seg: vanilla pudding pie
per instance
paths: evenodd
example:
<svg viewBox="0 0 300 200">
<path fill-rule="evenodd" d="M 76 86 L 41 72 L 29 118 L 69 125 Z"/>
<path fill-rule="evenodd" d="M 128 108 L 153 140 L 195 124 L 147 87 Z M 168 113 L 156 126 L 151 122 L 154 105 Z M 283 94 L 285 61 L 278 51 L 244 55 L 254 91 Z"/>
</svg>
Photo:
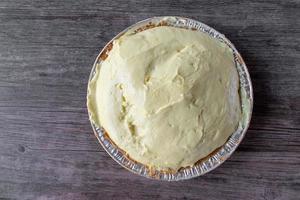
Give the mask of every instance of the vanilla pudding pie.
<svg viewBox="0 0 300 200">
<path fill-rule="evenodd" d="M 111 140 L 133 160 L 153 168 L 161 170 L 175 170 L 193 165 L 199 160 L 205 157 L 224 144 L 232 133 L 237 129 L 241 116 L 241 109 L 239 93 L 239 79 L 232 51 L 227 45 L 204 33 L 187 29 L 168 26 L 157 26 L 138 32 L 129 32 L 114 40 L 111 49 L 102 63 L 96 67 L 96 73 L 89 84 L 88 93 L 88 105 L 92 120 L 95 124 L 104 128 Z"/>
</svg>

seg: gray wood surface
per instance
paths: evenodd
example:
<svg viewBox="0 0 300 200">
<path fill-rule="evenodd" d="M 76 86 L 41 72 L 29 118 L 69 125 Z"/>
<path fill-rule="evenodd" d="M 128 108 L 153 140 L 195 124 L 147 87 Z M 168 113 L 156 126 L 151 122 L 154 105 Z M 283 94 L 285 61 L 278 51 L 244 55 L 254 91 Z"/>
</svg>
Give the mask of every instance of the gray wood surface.
<svg viewBox="0 0 300 200">
<path fill-rule="evenodd" d="M 226 1 L 212 0 L 194 1 L 148 0 L 144 1 L 82 0 L 71 1 L 53 0 L 0 0 L 0 199 L 271 199 L 300 199 L 300 44 L 300 0 L 254 1 Z M 173 15 L 190 17 L 208 24 L 226 35 L 236 46 L 246 61 L 253 81 L 255 102 L 253 120 L 244 140 L 232 157 L 221 166 L 207 175 L 187 181 L 175 182 L 160 182 L 143 178 L 126 171 L 111 159 L 97 142 L 89 123 L 86 107 L 86 90 L 88 78 L 93 62 L 101 48 L 117 33 L 133 23 L 146 18 L 160 15 Z"/>
</svg>

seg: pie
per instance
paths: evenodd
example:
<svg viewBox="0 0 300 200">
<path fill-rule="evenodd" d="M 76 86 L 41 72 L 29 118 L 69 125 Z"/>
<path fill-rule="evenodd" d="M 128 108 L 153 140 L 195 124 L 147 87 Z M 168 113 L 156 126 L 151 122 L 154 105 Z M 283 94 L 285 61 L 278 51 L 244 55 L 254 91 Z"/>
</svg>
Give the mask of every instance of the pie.
<svg viewBox="0 0 300 200">
<path fill-rule="evenodd" d="M 133 160 L 155 169 L 176 171 L 184 167 L 193 166 L 196 162 L 210 154 L 225 143 L 229 137 L 237 128 L 242 117 L 239 90 L 239 77 L 236 68 L 232 50 L 224 43 L 212 37 L 206 33 L 189 29 L 169 26 L 156 26 L 135 32 L 128 32 L 114 40 L 101 65 L 97 66 L 95 74 L 89 84 L 88 91 L 88 107 L 91 119 L 97 126 L 103 127 L 109 137 L 118 148 L 122 150 Z"/>
</svg>

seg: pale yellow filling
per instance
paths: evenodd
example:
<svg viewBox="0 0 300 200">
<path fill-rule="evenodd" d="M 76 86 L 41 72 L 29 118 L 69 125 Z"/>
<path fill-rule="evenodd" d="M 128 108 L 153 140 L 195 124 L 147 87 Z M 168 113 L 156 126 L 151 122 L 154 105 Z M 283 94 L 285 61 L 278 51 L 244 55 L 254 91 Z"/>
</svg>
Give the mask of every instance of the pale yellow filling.
<svg viewBox="0 0 300 200">
<path fill-rule="evenodd" d="M 88 104 L 92 120 L 103 127 L 117 146 L 126 152 L 134 160 L 158 169 L 170 169 L 177 170 L 181 167 L 190 166 L 224 144 L 228 138 L 237 128 L 241 115 L 239 93 L 238 94 L 239 81 L 231 49 L 224 44 L 204 33 L 179 28 L 163 26 L 149 29 L 135 34 L 126 34 L 114 41 L 113 47 L 105 61 L 99 66 L 89 86 Z"/>
</svg>

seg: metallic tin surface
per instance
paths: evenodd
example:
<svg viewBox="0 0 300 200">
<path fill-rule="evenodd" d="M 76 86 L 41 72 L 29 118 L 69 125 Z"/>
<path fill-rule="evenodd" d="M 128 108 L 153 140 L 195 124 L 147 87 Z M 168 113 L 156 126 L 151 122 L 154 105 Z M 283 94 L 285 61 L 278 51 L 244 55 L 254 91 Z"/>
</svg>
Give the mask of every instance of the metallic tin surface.
<svg viewBox="0 0 300 200">
<path fill-rule="evenodd" d="M 97 127 L 90 116 L 91 124 L 95 134 L 100 143 L 110 156 L 118 163 L 125 168 L 132 172 L 148 178 L 159 179 L 157 180 L 174 181 L 188 179 L 202 175 L 214 169 L 224 162 L 235 150 L 243 138 L 249 126 L 252 113 L 253 103 L 253 94 L 251 80 L 246 66 L 242 58 L 231 42 L 226 37 L 210 27 L 200 22 L 191 19 L 180 17 L 154 17 L 139 22 L 129 27 L 120 33 L 107 44 L 100 53 L 93 66 L 89 79 L 89 83 L 94 76 L 96 67 L 101 67 L 101 61 L 100 57 L 103 52 L 113 40 L 119 37 L 124 33 L 128 31 L 133 31 L 149 26 L 149 24 L 153 25 L 162 24 L 170 26 L 186 28 L 203 32 L 228 45 L 233 51 L 236 66 L 239 76 L 240 84 L 240 88 L 239 90 L 241 99 L 242 111 L 242 118 L 237 129 L 229 138 L 225 144 L 212 153 L 207 157 L 198 161 L 194 166 L 183 168 L 176 172 L 166 171 L 162 171 L 151 169 L 147 166 L 130 159 L 127 155 L 114 144 L 105 132 L 105 130 L 101 127 Z"/>
</svg>

